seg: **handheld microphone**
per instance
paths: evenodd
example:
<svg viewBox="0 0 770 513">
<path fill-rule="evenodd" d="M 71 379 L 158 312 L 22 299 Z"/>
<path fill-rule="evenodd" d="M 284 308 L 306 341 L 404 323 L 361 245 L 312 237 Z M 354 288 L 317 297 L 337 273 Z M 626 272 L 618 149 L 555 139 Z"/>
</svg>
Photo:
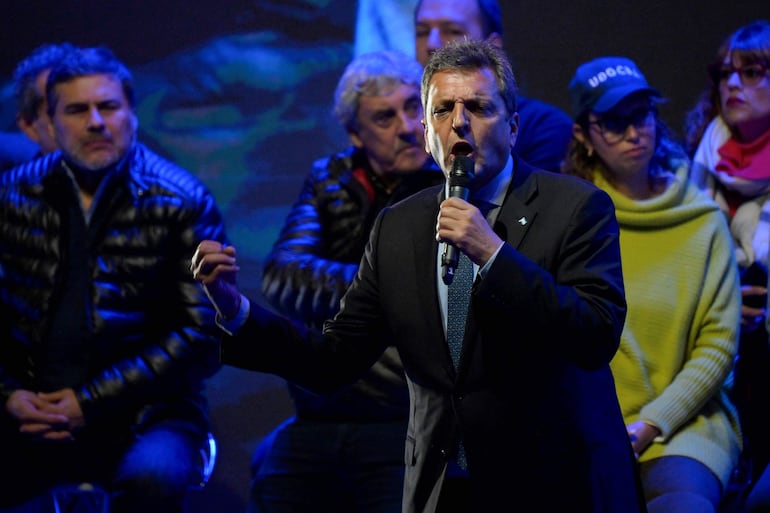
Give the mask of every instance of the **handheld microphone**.
<svg viewBox="0 0 770 513">
<path fill-rule="evenodd" d="M 465 155 L 456 155 L 452 164 L 448 179 L 449 191 L 449 197 L 457 197 L 467 201 L 470 193 L 469 186 L 474 174 L 474 160 Z M 455 246 L 448 242 L 444 242 L 442 256 L 442 280 L 447 285 L 451 284 L 458 264 L 459 252 Z"/>
</svg>

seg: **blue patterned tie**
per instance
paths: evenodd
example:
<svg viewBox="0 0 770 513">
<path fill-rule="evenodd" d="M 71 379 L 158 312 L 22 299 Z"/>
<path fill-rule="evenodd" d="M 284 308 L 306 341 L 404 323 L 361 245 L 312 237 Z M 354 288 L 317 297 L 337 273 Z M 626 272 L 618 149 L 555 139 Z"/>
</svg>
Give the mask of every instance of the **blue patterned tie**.
<svg viewBox="0 0 770 513">
<path fill-rule="evenodd" d="M 448 289 L 447 324 L 447 340 L 450 352 L 455 368 L 458 366 L 465 330 L 465 326 L 470 297 L 470 292 L 473 280 L 473 264 L 464 253 L 460 252 L 458 260 L 458 265 L 455 271 L 453 280 Z"/>
<path fill-rule="evenodd" d="M 460 252 L 457 268 L 452 282 L 448 287 L 447 326 L 447 339 L 451 356 L 456 370 L 459 362 L 463 340 L 473 278 L 473 264 L 464 253 Z M 462 470 L 467 470 L 467 464 L 463 445 L 460 441 L 457 457 L 457 464 Z"/>
</svg>

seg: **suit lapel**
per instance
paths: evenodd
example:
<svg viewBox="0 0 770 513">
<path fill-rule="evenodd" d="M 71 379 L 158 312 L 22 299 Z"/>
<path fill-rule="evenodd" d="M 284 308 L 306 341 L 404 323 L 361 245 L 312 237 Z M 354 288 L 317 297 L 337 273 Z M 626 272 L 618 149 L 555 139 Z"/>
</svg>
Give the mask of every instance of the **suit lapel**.
<svg viewBox="0 0 770 513">
<path fill-rule="evenodd" d="M 532 199 L 536 196 L 538 191 L 536 181 L 532 177 L 532 168 L 524 164 L 519 159 L 514 159 L 514 174 L 505 199 L 493 228 L 500 237 L 514 248 L 518 248 L 520 244 L 536 217 L 537 211 L 528 206 Z"/>
<path fill-rule="evenodd" d="M 532 176 L 532 168 L 518 160 L 514 157 L 514 174 L 505 199 L 493 227 L 498 236 L 513 247 L 518 248 L 537 215 L 537 211 L 528 205 L 537 194 L 538 190 L 536 181 Z M 468 356 L 474 354 L 474 349 L 477 343 L 478 332 L 474 304 L 472 296 L 470 310 L 466 321 L 467 327 L 457 373 L 458 379 L 462 379 L 467 373 L 469 364 Z"/>
</svg>

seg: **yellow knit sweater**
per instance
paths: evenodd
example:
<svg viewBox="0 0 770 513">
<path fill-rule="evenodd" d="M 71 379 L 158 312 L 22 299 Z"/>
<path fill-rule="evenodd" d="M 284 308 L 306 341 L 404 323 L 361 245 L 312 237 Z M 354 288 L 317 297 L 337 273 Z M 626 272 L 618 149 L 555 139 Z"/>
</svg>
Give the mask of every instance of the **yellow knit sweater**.
<svg viewBox="0 0 770 513">
<path fill-rule="evenodd" d="M 733 367 L 739 333 L 741 300 L 738 271 L 731 237 L 723 215 L 716 204 L 687 181 L 687 169 L 684 165 L 677 170 L 665 192 L 650 200 L 636 201 L 622 195 L 596 172 L 595 183 L 612 196 L 620 229 L 620 243 L 628 312 L 619 349 L 611 364 L 626 424 L 641 419 L 658 426 L 663 435 L 640 456 L 643 461 L 666 455 L 688 456 L 704 463 L 726 484 L 742 449 L 741 434 L 736 411 L 725 394 L 724 383 Z"/>
</svg>

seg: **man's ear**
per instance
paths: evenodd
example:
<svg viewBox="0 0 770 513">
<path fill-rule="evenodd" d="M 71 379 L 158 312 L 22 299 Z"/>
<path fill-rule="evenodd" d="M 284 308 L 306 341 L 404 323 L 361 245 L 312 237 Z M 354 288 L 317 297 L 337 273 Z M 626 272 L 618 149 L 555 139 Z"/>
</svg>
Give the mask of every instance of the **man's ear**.
<svg viewBox="0 0 770 513">
<path fill-rule="evenodd" d="M 353 146 L 360 149 L 364 146 L 363 142 L 360 137 L 356 132 L 350 131 L 347 134 L 350 141 Z"/>
<path fill-rule="evenodd" d="M 28 123 L 21 115 L 17 115 L 16 119 L 17 127 L 30 139 L 36 143 L 40 144 L 40 139 L 37 132 L 33 127 L 32 124 Z"/>
<path fill-rule="evenodd" d="M 498 33 L 497 32 L 493 32 L 485 39 L 489 42 L 498 47 L 502 49 L 503 47 L 503 40 L 502 36 Z"/>
<path fill-rule="evenodd" d="M 519 123 L 519 116 L 517 111 L 509 118 L 510 134 L 510 144 L 511 148 L 513 148 L 517 139 L 518 135 Z"/>
<path fill-rule="evenodd" d="M 426 153 L 430 155 L 431 154 L 431 150 L 429 146 L 428 127 L 425 119 L 424 117 L 421 121 L 421 122 L 423 126 L 424 136 L 424 146 Z"/>
</svg>

